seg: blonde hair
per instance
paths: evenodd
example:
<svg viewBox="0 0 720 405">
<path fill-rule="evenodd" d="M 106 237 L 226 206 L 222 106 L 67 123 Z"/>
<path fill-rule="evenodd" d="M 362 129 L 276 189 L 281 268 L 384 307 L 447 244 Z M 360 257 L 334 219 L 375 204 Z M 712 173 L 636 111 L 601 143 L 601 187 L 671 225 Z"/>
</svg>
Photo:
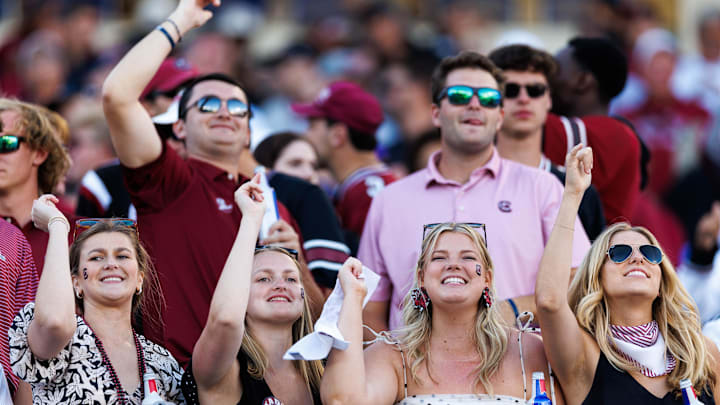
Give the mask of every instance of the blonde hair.
<svg viewBox="0 0 720 405">
<path fill-rule="evenodd" d="M 489 382 L 490 378 L 498 369 L 507 349 L 507 332 L 496 304 L 486 309 L 484 302 L 478 301 L 474 332 L 474 339 L 477 351 L 483 362 L 474 371 L 477 375 L 474 382 L 476 388 L 480 383 L 488 394 L 492 394 L 492 387 Z M 421 383 L 417 377 L 417 368 L 424 362 L 429 376 L 434 381 L 430 373 L 429 364 L 430 353 L 429 346 L 432 330 L 432 306 L 424 311 L 419 311 L 414 308 L 410 292 L 404 297 L 402 313 L 405 326 L 397 331 L 403 346 L 409 356 L 410 368 L 413 379 L 416 383 Z M 491 259 L 485 243 L 480 235 L 470 225 L 459 223 L 444 223 L 437 226 L 424 238 L 415 273 L 414 282 L 411 290 L 420 287 L 420 281 L 441 234 L 448 232 L 462 233 L 470 238 L 478 252 L 484 269 L 492 275 L 493 267 Z M 489 289 L 491 297 L 495 296 L 494 284 L 490 282 Z"/>
<path fill-rule="evenodd" d="M 268 358 L 262 347 L 252 333 L 246 321 L 245 326 L 245 333 L 242 340 L 241 350 L 245 352 L 249 358 L 247 371 L 253 377 L 257 379 L 263 379 L 268 366 Z M 324 369 L 322 362 L 319 360 L 314 360 L 308 361 L 300 360 L 294 362 L 296 368 L 301 374 L 308 388 L 312 391 L 319 391 L 321 379 Z M 313 332 L 313 326 L 308 297 L 306 296 L 303 302 L 303 310 L 301 316 L 292 324 L 292 342 L 295 343 L 303 337 Z M 273 247 L 268 247 L 255 252 L 256 255 L 260 253 L 270 251 L 279 252 L 284 254 L 291 258 L 299 271 L 301 264 L 285 250 Z M 301 278 L 303 273 L 299 272 Z"/>
<path fill-rule="evenodd" d="M 668 384 L 673 387 L 679 387 L 680 380 L 689 378 L 696 389 L 712 392 L 715 382 L 715 373 L 710 364 L 710 357 L 701 328 L 698 312 L 694 302 L 679 280 L 672 264 L 665 256 L 659 266 L 661 270 L 661 278 L 659 295 L 652 304 L 652 314 L 666 343 L 668 349 L 677 360 L 676 368 L 668 375 Z M 580 326 L 593 336 L 600 349 L 613 367 L 623 371 L 636 371 L 640 369 L 620 354 L 613 345 L 611 339 L 609 308 L 601 282 L 602 272 L 612 237 L 620 232 L 633 231 L 646 237 L 652 245 L 660 247 L 658 241 L 650 231 L 643 227 L 633 227 L 626 223 L 617 223 L 607 228 L 595 241 L 578 269 L 570 285 L 568 300 Z"/>
<path fill-rule="evenodd" d="M 69 131 L 66 122 L 60 115 L 41 106 L 12 99 L 0 98 L 0 112 L 13 111 L 19 115 L 17 125 L 21 135 L 26 136 L 28 144 L 32 149 L 46 151 L 48 156 L 38 169 L 38 187 L 41 194 L 52 193 L 60 182 L 70 166 L 71 160 L 63 145 L 63 139 L 69 137 Z"/>
</svg>

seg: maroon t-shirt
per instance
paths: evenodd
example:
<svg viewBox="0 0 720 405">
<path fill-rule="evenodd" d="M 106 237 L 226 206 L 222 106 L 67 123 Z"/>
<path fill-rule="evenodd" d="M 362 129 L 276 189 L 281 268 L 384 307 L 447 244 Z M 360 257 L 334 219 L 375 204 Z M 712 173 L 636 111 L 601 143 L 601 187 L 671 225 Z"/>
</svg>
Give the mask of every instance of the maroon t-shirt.
<svg viewBox="0 0 720 405">
<path fill-rule="evenodd" d="M 566 153 L 576 144 L 581 142 L 593 149 L 594 159 L 592 177 L 592 182 L 600 195 L 607 223 L 611 224 L 620 221 L 630 221 L 635 210 L 635 204 L 639 196 L 641 175 L 640 166 L 641 154 L 639 140 L 628 126 L 613 118 L 605 116 L 586 116 L 581 119 L 562 117 L 549 113 L 544 128 L 544 136 L 543 153 L 555 164 L 564 166 Z M 576 133 L 578 139 L 573 139 Z"/>
<path fill-rule="evenodd" d="M 335 207 L 341 222 L 341 226 L 345 229 L 349 230 L 359 236 L 362 234 L 366 217 L 370 207 L 373 197 L 387 185 L 397 180 L 396 176 L 390 169 L 383 165 L 361 168 L 352 173 L 347 179 L 340 184 L 335 194 L 334 199 Z"/>
<path fill-rule="evenodd" d="M 234 200 L 234 192 L 247 178 L 236 179 L 228 173 L 208 163 L 190 158 L 184 161 L 172 148 L 163 147 L 162 155 L 155 161 L 136 169 L 123 168 L 125 181 L 138 214 L 138 228 L 141 240 L 150 253 L 158 273 L 166 304 L 162 317 L 164 324 L 163 330 L 145 327 L 144 334 L 152 340 L 168 349 L 184 367 L 188 361 L 193 348 L 205 325 L 213 292 L 237 233 L 242 215 Z M 285 207 L 278 203 L 279 214 L 297 230 L 297 226 Z"/>
</svg>

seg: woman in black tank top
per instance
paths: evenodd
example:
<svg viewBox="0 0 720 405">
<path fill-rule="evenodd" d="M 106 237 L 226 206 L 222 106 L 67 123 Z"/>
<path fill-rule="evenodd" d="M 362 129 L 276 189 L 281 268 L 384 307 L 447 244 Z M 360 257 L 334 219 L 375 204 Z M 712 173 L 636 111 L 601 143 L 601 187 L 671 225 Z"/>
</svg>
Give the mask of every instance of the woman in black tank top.
<svg viewBox="0 0 720 405">
<path fill-rule="evenodd" d="M 235 194 L 236 201 L 243 214 L 239 231 L 219 280 L 213 296 L 206 326 L 194 348 L 192 359 L 183 377 L 182 388 L 189 404 L 234 403 L 252 405 L 320 405 L 319 386 L 323 367 L 321 361 L 287 361 L 282 359 L 283 354 L 293 344 L 312 330 L 310 310 L 305 295 L 296 251 L 274 246 L 255 247 L 265 208 L 257 174 L 252 180 L 242 185 Z"/>
<path fill-rule="evenodd" d="M 720 403 L 714 398 L 719 398 L 720 353 L 714 343 L 703 336 L 696 306 L 680 282 L 669 259 L 664 256 L 655 236 L 644 228 L 622 223 L 611 225 L 596 239 L 567 289 L 570 274 L 573 227 L 582 195 L 591 182 L 593 158 L 591 149 L 578 145 L 568 155 L 566 161 L 567 176 L 565 190 L 554 228 L 546 245 L 537 280 L 535 297 L 546 353 L 569 404 L 635 405 L 640 404 L 682 404 L 679 385 L 681 379 L 689 379 L 702 402 L 707 405 Z"/>
</svg>

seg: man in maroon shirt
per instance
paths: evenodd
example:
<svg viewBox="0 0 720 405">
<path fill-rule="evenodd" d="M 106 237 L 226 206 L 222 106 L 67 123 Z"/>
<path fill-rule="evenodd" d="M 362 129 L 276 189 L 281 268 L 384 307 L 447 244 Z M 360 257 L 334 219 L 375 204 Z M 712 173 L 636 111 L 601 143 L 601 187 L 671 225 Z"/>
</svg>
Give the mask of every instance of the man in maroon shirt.
<svg viewBox="0 0 720 405">
<path fill-rule="evenodd" d="M 315 147 L 321 160 L 327 163 L 339 183 L 334 196 L 335 207 L 346 235 L 346 241 L 355 253 L 372 198 L 388 184 L 397 179 L 392 171 L 379 161 L 374 151 L 377 144 L 375 133 L 383 120 L 383 112 L 377 99 L 356 84 L 349 82 L 336 82 L 321 91 L 316 100 L 310 104 L 296 104 L 291 107 L 295 112 L 309 119 L 310 125 L 307 135 Z"/>
<path fill-rule="evenodd" d="M 160 330 L 144 330 L 145 334 L 168 348 L 181 364 L 186 364 L 205 323 L 212 295 L 239 226 L 242 214 L 234 202 L 233 193 L 246 179 L 240 175 L 240 157 L 249 140 L 250 103 L 244 90 L 231 78 L 221 74 L 203 75 L 190 82 L 179 101 L 178 119 L 173 125 L 174 134 L 185 142 L 187 159 L 182 158 L 161 140 L 149 115 L 139 101 L 141 93 L 181 36 L 194 27 L 202 26 L 213 15 L 195 2 L 182 1 L 169 18 L 132 48 L 111 72 L 103 85 L 103 106 L 118 156 L 124 167 L 125 180 L 133 203 L 137 209 L 139 234 L 154 260 L 167 304 L 161 316 L 165 326 Z M 299 249 L 299 240 L 293 228 L 284 221 L 279 221 L 269 239 L 284 246 Z M 322 304 L 320 292 L 308 270 L 303 273 L 306 292 L 311 302 Z M 286 210 L 279 205 L 280 216 L 291 222 Z"/>
<path fill-rule="evenodd" d="M 67 126 L 59 115 L 50 112 L 43 107 L 7 98 L 0 98 L 0 216 L 22 230 L 32 247 L 32 252 L 38 273 L 42 272 L 48 237 L 47 233 L 35 228 L 31 221 L 32 202 L 44 193 L 52 193 L 59 184 L 70 165 L 70 158 L 60 142 L 60 132 Z"/>
</svg>

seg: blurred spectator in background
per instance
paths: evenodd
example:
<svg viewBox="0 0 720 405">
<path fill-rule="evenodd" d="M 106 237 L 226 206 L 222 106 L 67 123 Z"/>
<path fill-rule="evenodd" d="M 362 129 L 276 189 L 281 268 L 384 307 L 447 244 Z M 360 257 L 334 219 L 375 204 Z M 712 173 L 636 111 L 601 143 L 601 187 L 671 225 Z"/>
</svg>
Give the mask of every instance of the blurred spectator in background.
<svg viewBox="0 0 720 405">
<path fill-rule="evenodd" d="M 61 182 L 70 165 L 70 159 L 59 138 L 57 125 L 62 118 L 56 114 L 51 117 L 45 109 L 37 105 L 0 97 L 0 168 L 0 216 L 23 231 L 31 246 L 34 260 L 39 274 L 44 263 L 44 254 L 48 241 L 48 234 L 35 227 L 31 220 L 32 202 L 44 193 L 52 193 Z"/>
<path fill-rule="evenodd" d="M 557 65 L 552 56 L 546 52 L 523 45 L 509 45 L 493 50 L 488 57 L 502 70 L 505 78 L 503 109 L 505 113 L 502 127 L 496 138 L 496 148 L 501 157 L 550 172 L 558 178 L 561 184 L 565 184 L 565 173 L 542 153 L 543 128 L 552 104 L 549 85 L 549 80 L 553 78 L 557 69 Z M 602 231 L 605 226 L 605 221 L 601 201 L 596 189 L 591 185 L 584 194 L 578 214 L 589 239 L 594 240 Z"/>
<path fill-rule="evenodd" d="M 313 184 L 317 185 L 319 181 L 318 174 L 318 156 L 312 144 L 304 137 L 298 134 L 290 132 L 283 132 L 270 135 L 261 142 L 255 149 L 253 154 L 258 163 L 274 171 L 299 178 Z"/>
<path fill-rule="evenodd" d="M 32 249 L 22 232 L 4 220 L 0 220 L 0 275 L 0 292 L 0 335 L 4 337 L 0 343 L 0 365 L 6 379 L 11 395 L 17 404 L 32 403 L 30 388 L 26 383 L 21 382 L 12 370 L 9 355 L 9 348 L 7 336 L 14 317 L 28 302 L 34 301 L 38 283 L 38 275 L 32 254 Z"/>
<path fill-rule="evenodd" d="M 552 91 L 552 114 L 548 115 L 544 128 L 543 152 L 555 164 L 564 166 L 566 154 L 578 143 L 593 147 L 594 161 L 592 182 L 600 195 L 607 224 L 632 218 L 642 182 L 642 144 L 629 125 L 608 116 L 608 103 L 622 90 L 627 78 L 627 59 L 618 48 L 607 39 L 578 37 L 570 40 L 567 46 L 560 50 L 556 56 L 559 71 L 551 81 Z"/>
<path fill-rule="evenodd" d="M 441 149 L 442 143 L 440 132 L 438 129 L 434 127 L 422 134 L 409 145 L 407 149 L 406 160 L 405 165 L 407 169 L 407 173 L 411 174 L 426 167 L 430 156 Z"/>
<path fill-rule="evenodd" d="M 295 112 L 308 118 L 310 122 L 307 137 L 315 147 L 321 160 L 328 165 L 338 184 L 333 196 L 334 204 L 342 226 L 346 233 L 345 239 L 354 255 L 356 251 L 372 199 L 387 185 L 396 180 L 394 173 L 380 161 L 375 154 L 377 143 L 375 134 L 383 119 L 383 112 L 377 99 L 356 84 L 349 82 L 336 82 L 323 89 L 312 104 L 294 104 L 293 108 Z"/>
</svg>

